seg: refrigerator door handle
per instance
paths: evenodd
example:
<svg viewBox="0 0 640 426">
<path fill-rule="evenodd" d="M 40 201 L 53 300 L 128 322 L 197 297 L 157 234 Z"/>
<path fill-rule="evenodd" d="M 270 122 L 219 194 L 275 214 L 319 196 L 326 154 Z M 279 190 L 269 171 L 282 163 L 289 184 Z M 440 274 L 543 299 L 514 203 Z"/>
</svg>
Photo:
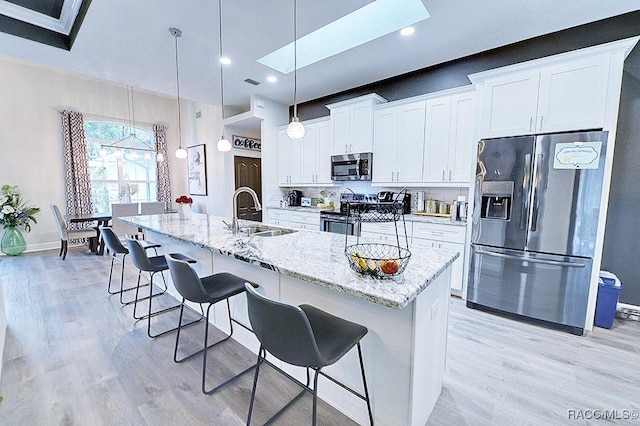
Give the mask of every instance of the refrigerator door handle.
<svg viewBox="0 0 640 426">
<path fill-rule="evenodd" d="M 522 186 L 523 194 L 522 199 L 522 203 L 520 217 L 520 230 L 525 231 L 526 229 L 526 224 L 527 216 L 529 209 L 530 192 L 531 178 L 531 154 L 526 154 L 524 160 L 524 176 Z"/>
<path fill-rule="evenodd" d="M 532 211 L 530 227 L 530 232 L 535 232 L 537 229 L 537 222 L 539 210 L 539 193 L 540 175 L 541 171 L 542 163 L 544 156 L 543 154 L 536 154 L 536 158 L 535 173 L 533 189 Z"/>
<path fill-rule="evenodd" d="M 570 262 L 556 261 L 533 258 L 525 258 L 521 256 L 517 256 L 500 253 L 497 253 L 480 249 L 476 250 L 477 255 L 478 254 L 513 260 L 524 261 L 541 264 L 557 266 L 566 267 L 580 268 L 584 268 L 586 265 L 582 263 L 574 263 Z"/>
</svg>

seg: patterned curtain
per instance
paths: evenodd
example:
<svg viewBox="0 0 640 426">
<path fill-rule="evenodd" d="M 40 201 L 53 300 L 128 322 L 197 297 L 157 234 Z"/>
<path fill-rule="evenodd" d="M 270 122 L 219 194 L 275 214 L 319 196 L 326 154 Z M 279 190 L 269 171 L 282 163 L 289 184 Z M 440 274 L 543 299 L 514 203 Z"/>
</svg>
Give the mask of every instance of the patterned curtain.
<svg viewBox="0 0 640 426">
<path fill-rule="evenodd" d="M 156 166 L 156 191 L 157 201 L 164 202 L 165 210 L 170 210 L 172 203 L 170 180 L 168 161 L 168 154 L 166 140 L 166 129 L 164 125 L 154 125 L 153 128 L 155 136 L 155 147 L 158 160 Z"/>
<path fill-rule="evenodd" d="M 68 215 L 85 214 L 93 213 L 91 194 L 90 177 L 88 162 L 88 154 L 85 137 L 83 116 L 81 113 L 70 111 L 61 111 L 63 130 L 65 167 L 66 187 L 66 212 Z M 82 224 L 70 224 L 75 225 L 80 226 Z"/>
</svg>

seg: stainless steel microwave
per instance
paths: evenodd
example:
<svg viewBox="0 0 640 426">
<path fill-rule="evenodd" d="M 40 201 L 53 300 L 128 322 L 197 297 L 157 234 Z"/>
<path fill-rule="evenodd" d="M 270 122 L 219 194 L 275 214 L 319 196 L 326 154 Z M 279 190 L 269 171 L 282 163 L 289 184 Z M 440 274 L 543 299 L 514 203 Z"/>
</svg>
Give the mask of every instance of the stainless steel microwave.
<svg viewBox="0 0 640 426">
<path fill-rule="evenodd" d="M 331 157 L 331 172 L 332 180 L 337 181 L 352 181 L 356 180 L 369 181 L 372 177 L 372 153 L 357 153 L 351 154 L 336 155 Z"/>
</svg>

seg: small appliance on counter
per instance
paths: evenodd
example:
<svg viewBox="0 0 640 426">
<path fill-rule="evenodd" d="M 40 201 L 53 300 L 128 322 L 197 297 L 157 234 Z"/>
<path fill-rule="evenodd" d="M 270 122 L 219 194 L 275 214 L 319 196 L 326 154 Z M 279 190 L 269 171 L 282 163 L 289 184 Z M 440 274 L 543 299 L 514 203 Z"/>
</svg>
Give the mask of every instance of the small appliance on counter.
<svg viewBox="0 0 640 426">
<path fill-rule="evenodd" d="M 288 198 L 289 206 L 301 206 L 302 196 L 302 191 L 298 190 L 291 190 L 288 194 Z"/>
<path fill-rule="evenodd" d="M 303 207 L 311 207 L 316 206 L 316 202 L 317 200 L 316 198 L 306 197 L 301 197 L 301 204 L 299 204 Z"/>
</svg>

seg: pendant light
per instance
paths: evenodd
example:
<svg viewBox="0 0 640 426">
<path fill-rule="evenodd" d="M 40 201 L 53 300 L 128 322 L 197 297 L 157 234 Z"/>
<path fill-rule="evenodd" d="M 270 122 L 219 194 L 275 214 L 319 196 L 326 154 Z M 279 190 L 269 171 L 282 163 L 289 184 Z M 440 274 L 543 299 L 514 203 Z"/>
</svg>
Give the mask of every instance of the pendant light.
<svg viewBox="0 0 640 426">
<path fill-rule="evenodd" d="M 220 139 L 217 143 L 217 147 L 218 151 L 223 152 L 227 152 L 231 150 L 231 143 L 224 136 L 224 95 L 223 72 L 223 68 L 224 64 L 222 62 L 223 55 L 222 42 L 222 27 L 221 4 L 221 0 L 219 0 L 219 49 L 220 71 L 220 82 L 221 104 L 221 125 L 222 129 L 221 133 L 222 135 Z"/>
<path fill-rule="evenodd" d="M 305 129 L 303 125 L 299 120 L 297 113 L 297 104 L 296 100 L 297 96 L 297 0 L 294 0 L 294 78 L 293 117 L 287 128 L 287 135 L 292 139 L 300 139 L 304 137 L 305 133 Z"/>
<path fill-rule="evenodd" d="M 180 159 L 183 159 L 187 157 L 187 151 L 183 148 L 181 144 L 182 140 L 181 125 L 181 118 L 180 95 L 179 70 L 178 53 L 178 38 L 182 36 L 182 32 L 179 28 L 172 27 L 168 29 L 170 33 L 175 39 L 175 54 L 176 72 L 177 94 L 178 120 L 179 147 L 175 152 L 175 156 Z"/>
</svg>

